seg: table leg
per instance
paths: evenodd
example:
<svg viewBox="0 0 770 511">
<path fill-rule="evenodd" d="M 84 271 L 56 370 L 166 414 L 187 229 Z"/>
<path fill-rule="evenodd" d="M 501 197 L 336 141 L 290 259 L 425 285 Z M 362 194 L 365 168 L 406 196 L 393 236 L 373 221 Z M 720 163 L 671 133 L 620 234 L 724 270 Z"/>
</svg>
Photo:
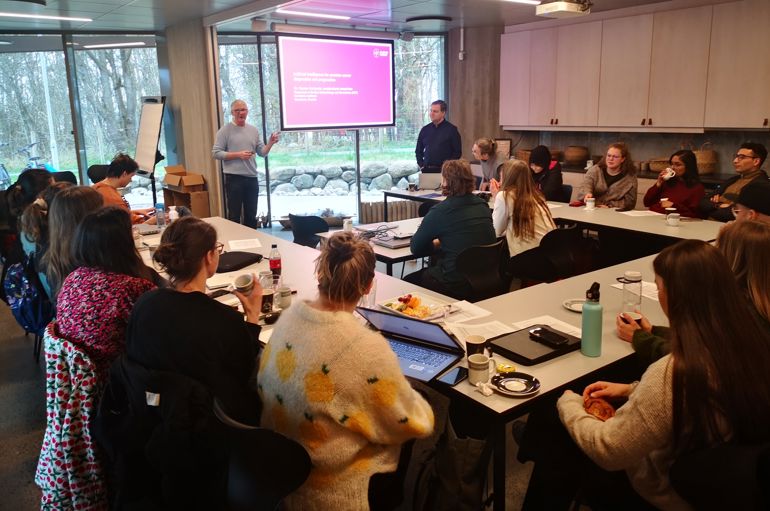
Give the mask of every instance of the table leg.
<svg viewBox="0 0 770 511">
<path fill-rule="evenodd" d="M 506 502 L 506 442 L 507 438 L 506 431 L 506 423 L 503 421 L 497 421 L 493 428 L 493 491 L 494 495 L 493 504 L 494 511 L 504 511 Z"/>
<path fill-rule="evenodd" d="M 383 196 L 384 198 L 384 223 L 388 223 L 388 201 L 387 203 L 388 198 L 388 194 L 385 192 Z M 390 271 L 388 274 L 390 275 Z"/>
<path fill-rule="evenodd" d="M 387 275 L 392 276 L 393 274 L 393 263 L 391 262 L 386 262 L 386 271 Z"/>
</svg>

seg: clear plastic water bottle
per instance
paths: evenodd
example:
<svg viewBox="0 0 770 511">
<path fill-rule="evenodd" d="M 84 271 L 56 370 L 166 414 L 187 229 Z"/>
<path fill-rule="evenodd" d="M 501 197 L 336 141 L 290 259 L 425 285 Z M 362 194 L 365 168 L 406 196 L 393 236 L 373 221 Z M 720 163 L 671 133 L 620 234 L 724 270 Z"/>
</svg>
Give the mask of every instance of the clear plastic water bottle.
<svg viewBox="0 0 770 511">
<path fill-rule="evenodd" d="M 635 271 L 624 271 L 624 278 L 618 279 L 623 283 L 622 298 L 622 303 L 621 312 L 628 313 L 641 312 L 642 294 L 642 277 L 641 272 Z"/>
<path fill-rule="evenodd" d="M 156 213 L 156 224 L 159 229 L 164 229 L 166 224 L 165 211 L 163 203 L 158 203 L 155 205 Z"/>
<path fill-rule="evenodd" d="M 178 219 L 179 217 L 179 213 L 176 208 L 176 206 L 171 205 L 173 206 L 169 206 L 168 218 L 170 223 Z"/>
<path fill-rule="evenodd" d="M 281 260 L 281 255 L 278 249 L 276 244 L 272 244 L 271 249 L 269 256 L 269 266 L 271 271 L 273 275 L 280 276 L 282 267 Z"/>
</svg>

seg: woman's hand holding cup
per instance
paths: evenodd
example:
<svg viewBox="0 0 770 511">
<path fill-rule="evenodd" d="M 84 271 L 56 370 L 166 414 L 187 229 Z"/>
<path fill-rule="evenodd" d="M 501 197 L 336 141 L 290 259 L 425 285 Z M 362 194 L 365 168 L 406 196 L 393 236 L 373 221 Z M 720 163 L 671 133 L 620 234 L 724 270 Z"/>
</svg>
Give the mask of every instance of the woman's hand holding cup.
<svg viewBox="0 0 770 511">
<path fill-rule="evenodd" d="M 635 313 L 635 317 L 628 313 L 620 313 L 616 319 L 617 336 L 624 340 L 631 343 L 634 333 L 638 330 L 642 330 L 649 333 L 652 331 L 652 326 L 648 319 L 639 313 Z"/>
<path fill-rule="evenodd" d="M 263 289 L 256 275 L 252 273 L 250 276 L 252 277 L 252 287 L 250 291 L 243 287 L 239 286 L 234 289 L 233 294 L 238 298 L 242 305 L 248 322 L 256 324 L 258 323 L 261 310 L 262 302 Z M 245 294 L 238 290 L 238 287 L 247 292 Z"/>
</svg>

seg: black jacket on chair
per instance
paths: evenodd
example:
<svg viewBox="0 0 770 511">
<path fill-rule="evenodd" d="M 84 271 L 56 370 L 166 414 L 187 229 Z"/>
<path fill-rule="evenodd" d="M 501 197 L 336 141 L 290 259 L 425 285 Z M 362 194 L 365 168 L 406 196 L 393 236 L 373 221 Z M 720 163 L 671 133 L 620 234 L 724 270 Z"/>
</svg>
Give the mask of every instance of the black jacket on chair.
<svg viewBox="0 0 770 511">
<path fill-rule="evenodd" d="M 213 397 L 208 388 L 192 378 L 173 372 L 150 370 L 131 362 L 125 356 L 116 360 L 111 369 L 110 378 L 100 405 L 94 433 L 107 454 L 112 505 L 112 509 L 221 509 L 226 500 L 227 454 L 225 429 L 213 413 Z"/>
</svg>

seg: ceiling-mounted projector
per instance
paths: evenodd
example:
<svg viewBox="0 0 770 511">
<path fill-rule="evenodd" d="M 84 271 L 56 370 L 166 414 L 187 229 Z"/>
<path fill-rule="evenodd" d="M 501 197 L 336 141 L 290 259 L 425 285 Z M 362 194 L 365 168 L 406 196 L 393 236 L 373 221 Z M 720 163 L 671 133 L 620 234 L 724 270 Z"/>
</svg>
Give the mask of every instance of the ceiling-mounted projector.
<svg viewBox="0 0 770 511">
<path fill-rule="evenodd" d="M 590 13 L 591 2 L 585 1 L 570 1 L 564 0 L 560 1 L 547 2 L 536 6 L 536 15 L 553 18 L 568 18 L 586 15 Z"/>
</svg>

